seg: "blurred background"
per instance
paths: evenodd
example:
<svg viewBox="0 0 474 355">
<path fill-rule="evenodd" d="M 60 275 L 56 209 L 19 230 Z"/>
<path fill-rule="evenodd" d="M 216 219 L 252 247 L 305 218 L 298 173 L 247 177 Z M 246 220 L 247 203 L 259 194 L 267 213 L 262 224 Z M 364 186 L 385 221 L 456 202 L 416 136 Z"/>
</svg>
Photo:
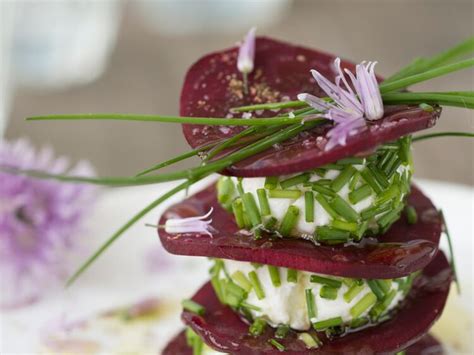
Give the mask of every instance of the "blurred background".
<svg viewBox="0 0 474 355">
<path fill-rule="evenodd" d="M 467 0 L 259 0 L 220 1 L 216 0 L 185 0 L 129 1 L 107 0 L 85 1 L 18 1 L 1 0 L 0 134 L 9 139 L 27 137 L 36 145 L 50 144 L 58 152 L 76 159 L 85 158 L 90 160 L 100 175 L 128 175 L 186 150 L 187 146 L 178 125 L 117 122 L 57 122 L 25 123 L 24 118 L 31 115 L 62 113 L 107 112 L 177 114 L 181 83 L 188 67 L 205 53 L 230 46 L 239 41 L 250 26 L 257 25 L 259 35 L 266 35 L 335 53 L 356 62 L 366 59 L 379 61 L 378 72 L 387 76 L 417 56 L 432 55 L 474 34 L 474 2 Z M 415 149 L 417 176 L 474 185 L 473 153 L 474 143 L 466 139 L 443 138 L 418 144 Z M 421 90 L 474 90 L 473 72 L 463 71 L 417 86 Z M 434 130 L 473 130 L 473 111 L 446 108 L 440 121 Z M 188 165 L 197 163 L 189 159 Z"/>
</svg>

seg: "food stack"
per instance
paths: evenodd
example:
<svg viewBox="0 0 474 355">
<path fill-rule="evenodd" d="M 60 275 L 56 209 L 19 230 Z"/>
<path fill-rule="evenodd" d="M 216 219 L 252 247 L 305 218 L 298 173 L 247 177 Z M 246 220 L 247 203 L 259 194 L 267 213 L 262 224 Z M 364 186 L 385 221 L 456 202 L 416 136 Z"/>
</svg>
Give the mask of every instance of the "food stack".
<svg viewBox="0 0 474 355">
<path fill-rule="evenodd" d="M 442 227 L 442 217 L 429 199 L 412 182 L 411 133 L 434 126 L 441 113 L 440 107 L 406 106 L 386 106 L 383 118 L 368 123 L 368 128 L 348 137 L 347 141 L 327 149 L 331 124 L 319 125 L 265 151 L 239 161 L 224 170 L 215 184 L 169 208 L 162 216 L 159 225 L 166 225 L 167 220 L 205 215 L 211 210 L 211 233 L 171 233 L 159 229 L 159 237 L 166 250 L 174 254 L 209 257 L 211 263 L 210 280 L 190 299 L 183 302 L 182 320 L 187 328 L 165 348 L 164 354 L 179 354 L 368 353 L 395 353 L 401 351 L 418 354 L 427 349 L 434 353 L 442 353 L 442 347 L 427 333 L 442 312 L 452 280 L 452 272 L 446 257 L 438 248 Z M 180 105 L 180 115 L 198 117 L 257 118 L 288 114 L 288 109 L 265 109 L 243 114 L 232 108 L 248 105 L 294 100 L 302 92 L 321 97 L 327 96 L 309 73 L 313 68 L 333 82 L 337 73 L 332 55 L 266 38 L 257 38 L 254 69 L 245 83 L 237 68 L 238 47 L 206 55 L 191 67 L 184 82 Z M 241 134 L 243 127 L 193 125 L 187 124 L 182 127 L 187 141 L 194 149 Z M 236 144 L 219 153 L 218 157 L 241 148 Z M 342 61 L 341 66 L 355 72 L 355 64 Z M 305 115 L 308 111 L 295 109 L 290 115 Z M 263 134 L 266 128 L 260 128 L 253 135 Z"/>
</svg>

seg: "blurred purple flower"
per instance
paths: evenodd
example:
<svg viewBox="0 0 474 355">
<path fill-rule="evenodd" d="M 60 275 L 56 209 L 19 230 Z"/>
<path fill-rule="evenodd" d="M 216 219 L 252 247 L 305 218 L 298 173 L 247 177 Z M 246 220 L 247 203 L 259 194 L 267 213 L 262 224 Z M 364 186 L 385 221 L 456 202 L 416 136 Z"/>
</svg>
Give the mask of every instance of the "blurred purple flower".
<svg viewBox="0 0 474 355">
<path fill-rule="evenodd" d="M 90 210 L 96 189 L 85 185 L 60 183 L 53 181 L 34 179 L 30 177 L 0 173 L 0 272 L 6 287 L 2 285 L 2 295 L 0 299 L 0 307 L 13 307 L 33 301 L 51 286 L 52 281 L 62 280 L 68 272 L 68 260 L 72 253 L 78 246 L 78 233 L 83 218 Z M 69 168 L 69 161 L 63 157 L 55 158 L 51 149 L 45 148 L 36 152 L 26 140 L 10 142 L 0 140 L 0 166 L 28 169 L 40 170 L 56 174 L 65 173 Z M 91 176 L 95 174 L 92 168 L 87 162 L 81 162 L 69 171 L 74 175 Z"/>
<path fill-rule="evenodd" d="M 255 47 L 256 37 L 255 39 L 256 29 L 257 28 L 253 27 L 248 32 L 239 48 L 237 63 L 237 67 L 240 72 L 244 74 L 247 74 L 253 71 L 254 67 Z"/>
<path fill-rule="evenodd" d="M 356 66 L 356 76 L 347 69 L 342 70 L 340 63 L 340 59 L 336 58 L 334 62 L 337 73 L 334 84 L 317 71 L 312 69 L 311 73 L 322 90 L 331 98 L 333 102 L 329 102 L 313 95 L 305 93 L 298 94 L 298 99 L 305 102 L 312 107 L 320 111 L 320 115 L 314 117 L 324 117 L 331 120 L 337 125 L 328 133 L 329 139 L 325 149 L 328 150 L 337 145 L 345 145 L 347 137 L 355 134 L 365 127 L 365 120 L 377 120 L 383 117 L 384 111 L 383 104 L 379 88 L 374 69 L 376 62 L 361 63 Z M 347 79 L 346 74 L 352 83 L 352 88 Z"/>
</svg>

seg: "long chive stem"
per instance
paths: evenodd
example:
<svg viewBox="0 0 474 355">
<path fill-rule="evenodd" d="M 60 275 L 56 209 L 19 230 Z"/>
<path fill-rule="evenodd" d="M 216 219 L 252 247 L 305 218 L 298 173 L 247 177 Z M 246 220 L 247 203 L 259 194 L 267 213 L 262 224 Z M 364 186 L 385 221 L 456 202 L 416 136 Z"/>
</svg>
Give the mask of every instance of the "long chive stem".
<svg viewBox="0 0 474 355">
<path fill-rule="evenodd" d="M 253 105 L 243 106 L 231 108 L 231 112 L 248 112 L 260 110 L 273 110 L 277 109 L 294 108 L 305 107 L 307 106 L 306 102 L 294 100 L 296 101 L 291 101 L 272 103 L 259 104 Z"/>
<path fill-rule="evenodd" d="M 474 133 L 464 132 L 446 131 L 448 132 L 440 132 L 421 135 L 419 135 L 412 138 L 413 142 L 415 142 L 433 138 L 442 137 L 465 137 L 474 138 Z"/>
<path fill-rule="evenodd" d="M 211 162 L 206 165 L 198 167 L 160 175 L 135 177 L 116 177 L 96 178 L 50 174 L 35 170 L 20 170 L 7 167 L 0 167 L 0 171 L 4 171 L 12 174 L 25 175 L 43 179 L 52 179 L 67 182 L 96 184 L 110 186 L 135 186 L 182 179 L 201 179 L 212 173 L 217 172 L 241 160 L 265 150 L 274 145 L 295 136 L 301 132 L 315 127 L 325 120 L 309 121 L 304 124 L 298 124 L 285 128 L 278 132 L 270 136 L 249 145 L 221 159 Z"/>
<path fill-rule="evenodd" d="M 386 83 L 382 83 L 379 87 L 380 91 L 382 95 L 390 92 L 400 90 L 408 87 L 415 84 L 457 71 L 471 67 L 474 65 L 474 58 L 472 59 L 468 59 L 451 64 L 445 65 L 429 70 Z"/>
<path fill-rule="evenodd" d="M 126 231 L 149 212 L 166 200 L 174 195 L 179 192 L 187 188 L 192 185 L 195 181 L 186 181 L 165 193 L 147 206 L 139 212 L 120 228 L 100 246 L 100 248 L 91 255 L 86 261 L 67 281 L 66 286 L 70 286 L 103 252 Z"/>
<path fill-rule="evenodd" d="M 447 237 L 448 242 L 448 246 L 450 254 L 450 262 L 451 268 L 453 272 L 458 294 L 462 293 L 461 292 L 461 289 L 458 277 L 456 265 L 454 257 L 454 253 L 453 246 L 451 238 L 444 215 L 444 214 L 442 210 L 440 210 L 441 219 L 443 223 L 444 229 L 444 231 Z"/>
<path fill-rule="evenodd" d="M 383 103 L 386 105 L 413 104 L 417 104 L 421 102 L 431 104 L 435 104 L 447 106 L 461 107 L 470 109 L 474 108 L 474 97 L 470 96 L 454 95 L 451 94 L 435 93 L 411 92 L 409 93 L 391 93 L 383 95 Z"/>
<path fill-rule="evenodd" d="M 168 116 L 162 115 L 148 115 L 132 114 L 110 113 L 85 113 L 83 114 L 63 114 L 39 116 L 30 117 L 25 120 L 30 121 L 57 120 L 107 120 L 130 121 L 173 123 L 204 125 L 241 126 L 258 126 L 281 125 L 291 125 L 297 123 L 301 123 L 301 117 L 283 117 L 281 116 L 269 118 L 251 118 L 247 119 L 237 118 L 223 118 L 201 117 Z"/>
</svg>

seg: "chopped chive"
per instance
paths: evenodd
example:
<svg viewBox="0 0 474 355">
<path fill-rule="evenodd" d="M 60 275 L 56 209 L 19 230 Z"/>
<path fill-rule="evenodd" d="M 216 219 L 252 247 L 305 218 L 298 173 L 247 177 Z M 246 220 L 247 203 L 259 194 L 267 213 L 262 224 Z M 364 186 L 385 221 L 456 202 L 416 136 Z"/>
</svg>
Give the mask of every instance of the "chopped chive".
<svg viewBox="0 0 474 355">
<path fill-rule="evenodd" d="M 214 276 L 212 277 L 211 278 L 211 284 L 218 298 L 220 303 L 225 304 L 226 304 L 224 292 L 221 281 L 219 280 L 218 276 Z"/>
<path fill-rule="evenodd" d="M 335 317 L 333 318 L 332 318 L 317 322 L 313 323 L 313 328 L 318 331 L 326 329 L 330 327 L 338 326 L 342 324 L 343 322 L 342 318 L 340 317 Z"/>
<path fill-rule="evenodd" d="M 246 212 L 248 216 L 253 227 L 255 227 L 262 223 L 262 221 L 260 213 L 253 195 L 249 192 L 242 194 L 242 201 Z"/>
<path fill-rule="evenodd" d="M 320 340 L 314 337 L 310 334 L 306 332 L 298 334 L 298 339 L 302 341 L 305 345 L 307 349 L 311 349 L 318 348 L 321 344 Z"/>
<path fill-rule="evenodd" d="M 413 225 L 417 223 L 418 218 L 416 210 L 413 206 L 408 205 L 405 209 L 405 213 L 408 223 Z"/>
<path fill-rule="evenodd" d="M 361 201 L 370 196 L 371 196 L 372 192 L 372 188 L 367 184 L 364 185 L 350 192 L 348 196 L 349 200 L 352 204 L 356 204 Z"/>
<path fill-rule="evenodd" d="M 315 231 L 315 234 L 316 240 L 325 241 L 335 240 L 338 241 L 345 241 L 349 240 L 350 236 L 350 233 L 346 231 L 340 230 L 325 226 L 318 226 Z"/>
<path fill-rule="evenodd" d="M 411 162 L 411 150 L 410 152 L 412 137 L 410 136 L 406 136 L 398 140 L 399 150 L 399 156 L 402 162 L 406 164 L 410 164 Z"/>
<path fill-rule="evenodd" d="M 287 325 L 279 325 L 276 330 L 275 333 L 275 337 L 279 339 L 282 339 L 286 337 L 290 329 L 291 328 Z"/>
<path fill-rule="evenodd" d="M 348 183 L 357 170 L 353 167 L 351 165 L 347 165 L 332 182 L 331 187 L 335 192 L 339 192 L 342 188 L 342 187 Z"/>
<path fill-rule="evenodd" d="M 341 216 L 346 220 L 349 222 L 357 222 L 359 218 L 359 216 L 357 212 L 350 206 L 350 204 L 340 197 L 336 196 L 330 203 L 330 206 Z"/>
<path fill-rule="evenodd" d="M 194 339 L 192 347 L 193 353 L 193 355 L 202 355 L 204 343 L 198 336 L 196 339 Z"/>
<path fill-rule="evenodd" d="M 252 285 L 244 274 L 240 271 L 236 271 L 231 276 L 235 283 L 238 285 L 247 292 L 251 291 Z"/>
<path fill-rule="evenodd" d="M 379 206 L 371 206 L 363 210 L 360 214 L 362 218 L 362 219 L 367 220 L 380 214 L 388 211 L 392 208 L 390 203 L 386 203 L 386 204 Z"/>
<path fill-rule="evenodd" d="M 368 168 L 371 172 L 373 176 L 380 186 L 384 189 L 388 187 L 389 185 L 389 183 L 383 172 L 374 165 L 372 164 L 371 164 L 367 166 Z"/>
<path fill-rule="evenodd" d="M 248 303 L 244 301 L 242 301 L 240 305 L 240 306 L 249 310 L 252 310 L 257 312 L 261 312 L 261 308 Z"/>
<path fill-rule="evenodd" d="M 239 198 L 232 202 L 232 209 L 235 219 L 236 223 L 239 228 L 244 228 L 246 224 L 245 224 L 243 207 L 242 200 Z"/>
<path fill-rule="evenodd" d="M 347 231 L 352 233 L 356 233 L 359 227 L 358 223 L 348 222 L 336 219 L 331 222 L 331 226 L 334 228 L 341 230 Z"/>
<path fill-rule="evenodd" d="M 252 227 L 252 225 L 248 215 L 245 210 L 245 208 L 244 207 L 243 219 L 245 227 L 244 228 L 248 230 L 250 230 Z"/>
<path fill-rule="evenodd" d="M 378 182 L 376 180 L 371 171 L 367 168 L 359 172 L 363 180 L 378 194 L 382 192 L 382 189 Z"/>
<path fill-rule="evenodd" d="M 388 178 L 391 178 L 393 175 L 397 170 L 402 163 L 400 159 L 398 158 L 387 170 L 386 174 Z"/>
<path fill-rule="evenodd" d="M 344 293 L 343 297 L 346 302 L 349 303 L 365 288 L 364 285 L 359 285 L 356 283 L 355 283 Z"/>
<path fill-rule="evenodd" d="M 349 288 L 353 285 L 355 284 L 355 280 L 351 278 L 343 278 L 341 282 Z"/>
<path fill-rule="evenodd" d="M 222 204 L 226 204 L 230 199 L 234 193 L 235 189 L 235 186 L 230 177 L 224 177 L 219 179 L 217 185 L 218 197 L 218 201 Z"/>
<path fill-rule="evenodd" d="M 251 283 L 257 297 L 260 300 L 265 298 L 265 294 L 263 290 L 259 279 L 255 271 L 252 271 L 248 273 L 248 275 L 250 282 Z"/>
<path fill-rule="evenodd" d="M 384 298 L 385 294 L 384 290 L 380 287 L 379 283 L 377 283 L 377 280 L 367 280 L 367 283 L 373 293 L 378 298 L 376 299 L 381 300 Z"/>
<path fill-rule="evenodd" d="M 299 175 L 280 181 L 280 185 L 282 189 L 286 189 L 293 186 L 300 184 L 306 183 L 310 178 L 310 174 L 306 173 L 304 173 Z"/>
<path fill-rule="evenodd" d="M 261 214 L 263 216 L 267 216 L 271 214 L 271 212 L 269 204 L 266 193 L 266 190 L 262 188 L 263 189 L 257 189 L 257 194 L 259 202 Z"/>
<path fill-rule="evenodd" d="M 275 347 L 278 351 L 282 352 L 286 350 L 285 346 L 278 342 L 277 340 L 273 339 L 269 339 L 268 342 Z"/>
<path fill-rule="evenodd" d="M 335 196 L 336 194 L 330 187 L 326 186 L 324 186 L 318 182 L 313 182 L 311 188 L 312 186 L 312 190 L 324 195 L 331 197 Z"/>
<path fill-rule="evenodd" d="M 298 276 L 298 272 L 297 270 L 288 268 L 287 271 L 287 282 L 296 283 L 297 281 Z"/>
<path fill-rule="evenodd" d="M 285 190 L 277 189 L 273 189 L 268 191 L 269 197 L 272 198 L 280 198 L 293 199 L 297 199 L 302 196 L 300 195 L 303 193 L 299 190 Z"/>
<path fill-rule="evenodd" d="M 349 187 L 350 191 L 351 191 L 355 190 L 360 179 L 360 174 L 358 170 L 353 176 L 350 182 L 349 183 Z"/>
<path fill-rule="evenodd" d="M 183 308 L 184 309 L 188 311 L 202 316 L 203 315 L 205 314 L 205 308 L 201 305 L 194 301 L 189 299 L 184 299 L 186 300 L 182 300 L 181 304 Z"/>
<path fill-rule="evenodd" d="M 290 236 L 291 233 L 293 229 L 297 223 L 299 215 L 299 208 L 293 205 L 290 205 L 282 220 L 279 230 L 280 234 L 283 236 Z"/>
<path fill-rule="evenodd" d="M 376 302 L 377 298 L 375 294 L 371 292 L 370 292 L 363 296 L 350 310 L 350 313 L 353 318 L 357 318 L 368 309 L 373 306 Z"/>
<path fill-rule="evenodd" d="M 251 262 L 251 265 L 256 269 L 258 269 L 262 267 L 263 265 L 259 263 L 253 262 Z"/>
<path fill-rule="evenodd" d="M 265 329 L 267 324 L 266 321 L 261 318 L 256 318 L 249 328 L 249 333 L 253 336 L 259 336 L 263 333 Z"/>
<path fill-rule="evenodd" d="M 268 270 L 270 275 L 271 281 L 274 287 L 279 287 L 281 286 L 281 282 L 280 277 L 279 268 L 271 265 L 267 265 Z"/>
<path fill-rule="evenodd" d="M 324 178 L 324 177 L 326 174 L 326 170 L 322 168 L 317 168 L 313 169 L 314 172 L 315 173 L 320 177 Z"/>
<path fill-rule="evenodd" d="M 387 176 L 392 169 L 393 165 L 396 164 L 397 160 L 399 159 L 401 165 L 401 161 L 398 156 L 399 155 L 394 152 L 390 152 L 392 153 L 385 155 L 389 158 L 384 160 L 386 161 L 382 161 L 380 168 Z"/>
<path fill-rule="evenodd" d="M 237 183 L 237 190 L 240 196 L 242 196 L 245 192 L 242 185 L 242 179 L 244 179 L 240 177 L 236 179 L 238 180 Z"/>
<path fill-rule="evenodd" d="M 368 228 L 369 223 L 367 222 L 369 221 L 365 221 L 360 224 L 359 225 L 357 230 L 355 234 L 357 238 L 355 239 L 359 240 L 363 237 Z"/>
<path fill-rule="evenodd" d="M 393 199 L 399 195 L 400 193 L 399 187 L 394 184 L 380 194 L 378 196 L 375 203 L 379 205 L 389 201 Z"/>
<path fill-rule="evenodd" d="M 321 194 L 320 193 L 315 196 L 315 198 L 316 200 L 327 213 L 333 218 L 339 218 L 339 216 L 333 209 L 330 205 L 326 198 Z"/>
<path fill-rule="evenodd" d="M 361 318 L 356 318 L 351 321 L 349 326 L 352 328 L 359 328 L 368 324 L 369 323 L 369 319 L 365 317 L 359 317 Z"/>
<path fill-rule="evenodd" d="M 396 296 L 396 292 L 397 291 L 393 290 L 391 292 L 386 295 L 382 301 L 375 304 L 369 312 L 370 316 L 374 318 L 375 319 L 379 318 L 386 310 L 392 302 L 395 296 Z"/>
<path fill-rule="evenodd" d="M 384 294 L 386 294 L 390 291 L 392 283 L 390 279 L 377 279 L 376 282 L 381 290 L 382 290 Z"/>
<path fill-rule="evenodd" d="M 314 196 L 313 192 L 309 191 L 305 191 L 305 221 L 309 223 L 314 222 Z"/>
<path fill-rule="evenodd" d="M 264 187 L 269 190 L 271 190 L 277 188 L 278 184 L 279 178 L 278 176 L 271 176 L 265 178 Z"/>
<path fill-rule="evenodd" d="M 364 164 L 364 158 L 354 157 L 348 157 L 350 158 L 346 158 L 338 160 L 337 162 L 338 166 L 339 164 L 344 165 L 348 164 L 353 165 L 360 165 Z"/>
<path fill-rule="evenodd" d="M 271 217 L 267 219 L 264 224 L 264 228 L 269 231 L 273 231 L 274 230 L 276 225 L 277 225 L 278 220 L 274 217 Z"/>
<path fill-rule="evenodd" d="M 309 320 L 311 323 L 313 318 L 316 318 L 317 314 L 317 311 L 313 293 L 312 294 L 312 289 L 306 289 L 305 292 L 305 296 L 307 309 Z"/>
<path fill-rule="evenodd" d="M 331 184 L 333 180 L 329 179 L 320 179 L 311 183 L 313 184 L 325 186 L 326 186 Z"/>
<path fill-rule="evenodd" d="M 342 281 L 337 280 L 335 279 L 324 277 L 317 275 L 311 275 L 310 278 L 310 282 L 315 283 L 317 283 L 329 286 L 329 287 L 338 289 L 339 288 L 342 286 Z"/>
<path fill-rule="evenodd" d="M 320 297 L 323 298 L 331 300 L 335 300 L 337 297 L 338 292 L 338 288 L 335 288 L 325 285 L 320 289 Z"/>
<path fill-rule="evenodd" d="M 387 165 L 389 161 L 393 159 L 393 157 L 396 157 L 397 155 L 395 151 L 389 151 L 385 152 L 379 157 L 377 165 L 378 168 L 383 170 L 383 167 Z"/>
<path fill-rule="evenodd" d="M 344 168 L 345 167 L 337 164 L 327 164 L 322 167 L 323 168 L 327 170 L 343 170 Z"/>
<path fill-rule="evenodd" d="M 378 221 L 379 226 L 384 230 L 392 224 L 399 219 L 399 215 L 402 209 L 403 209 L 403 205 L 401 203 L 401 205 L 380 217 Z"/>
</svg>

